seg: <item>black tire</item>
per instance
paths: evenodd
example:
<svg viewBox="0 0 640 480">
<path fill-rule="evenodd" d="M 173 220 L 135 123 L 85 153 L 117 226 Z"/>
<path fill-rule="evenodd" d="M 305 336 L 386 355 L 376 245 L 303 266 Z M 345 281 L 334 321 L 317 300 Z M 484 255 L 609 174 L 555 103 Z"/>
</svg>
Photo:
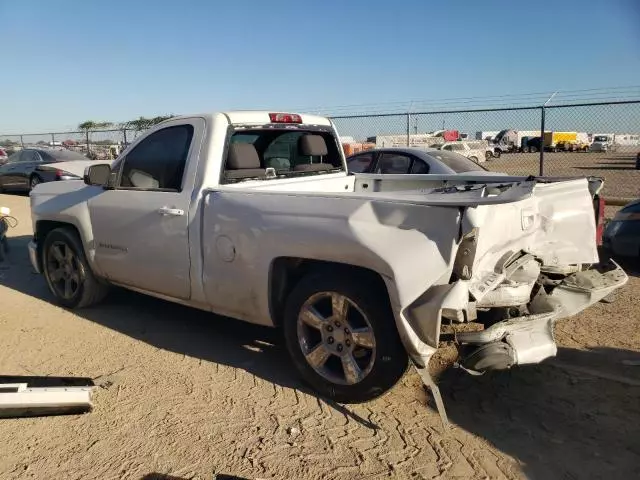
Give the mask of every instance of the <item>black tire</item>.
<svg viewBox="0 0 640 480">
<path fill-rule="evenodd" d="M 323 396 L 342 403 L 357 403 L 369 401 L 387 392 L 399 381 L 408 368 L 408 356 L 400 340 L 386 293 L 373 288 L 368 277 L 341 271 L 309 273 L 295 287 L 287 299 L 283 323 L 284 334 L 288 351 L 298 372 L 308 384 Z M 367 318 L 375 339 L 375 355 L 371 355 L 373 362 L 371 369 L 359 382 L 350 385 L 333 382 L 319 374 L 306 360 L 298 335 L 298 316 L 305 302 L 321 292 L 333 292 L 348 298 Z"/>
<path fill-rule="evenodd" d="M 500 158 L 501 154 L 501 151 L 498 149 L 494 151 L 493 156 L 493 157 L 498 158 Z"/>
<path fill-rule="evenodd" d="M 493 155 L 490 151 L 486 151 L 485 154 L 485 158 L 487 161 L 492 160 L 490 159 L 494 156 Z"/>
<path fill-rule="evenodd" d="M 36 186 L 42 182 L 42 179 L 36 174 L 35 174 L 31 176 L 29 180 L 29 190 L 33 190 Z"/>
<path fill-rule="evenodd" d="M 8 245 L 6 237 L 2 238 L 0 238 L 0 262 L 4 261 L 6 257 L 6 253 L 8 253 Z"/>
<path fill-rule="evenodd" d="M 52 231 L 46 236 L 42 248 L 42 258 L 43 272 L 49 289 L 59 304 L 67 308 L 84 308 L 100 302 L 108 292 L 108 286 L 100 282 L 93 273 L 87 261 L 82 244 L 77 233 L 72 228 L 59 228 Z M 65 282 L 65 280 L 56 279 L 54 275 L 55 261 L 50 255 L 55 256 L 52 251 L 53 247 L 59 248 L 63 246 L 69 249 L 74 267 L 77 271 L 78 281 L 73 281 L 77 286 L 70 297 L 65 298 L 61 293 L 59 283 L 60 281 Z M 62 268 L 58 263 L 58 271 Z"/>
</svg>

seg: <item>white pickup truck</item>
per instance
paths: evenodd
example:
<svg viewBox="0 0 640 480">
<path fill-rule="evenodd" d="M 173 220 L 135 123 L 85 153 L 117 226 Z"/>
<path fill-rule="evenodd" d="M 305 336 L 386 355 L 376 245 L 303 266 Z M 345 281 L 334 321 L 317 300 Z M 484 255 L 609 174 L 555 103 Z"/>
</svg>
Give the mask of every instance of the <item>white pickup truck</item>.
<svg viewBox="0 0 640 480">
<path fill-rule="evenodd" d="M 560 180 L 517 177 L 450 175 L 348 175 L 344 157 L 333 122 L 318 116 L 261 112 L 232 112 L 172 118 L 152 128 L 130 145 L 113 164 L 87 166 L 83 180 L 39 184 L 30 194 L 34 236 L 28 247 L 32 264 L 45 278 L 58 303 L 68 308 L 86 307 L 102 300 L 111 284 L 248 322 L 281 327 L 295 368 L 318 392 L 341 402 L 367 401 L 390 389 L 406 371 L 409 357 L 424 375 L 426 364 L 439 347 L 441 328 L 475 324 L 456 335 L 462 353 L 459 363 L 468 370 L 483 371 L 539 362 L 557 353 L 552 328 L 556 320 L 579 312 L 624 284 L 628 277 L 617 265 L 599 266 L 592 195 L 602 185 L 584 179 Z"/>
</svg>

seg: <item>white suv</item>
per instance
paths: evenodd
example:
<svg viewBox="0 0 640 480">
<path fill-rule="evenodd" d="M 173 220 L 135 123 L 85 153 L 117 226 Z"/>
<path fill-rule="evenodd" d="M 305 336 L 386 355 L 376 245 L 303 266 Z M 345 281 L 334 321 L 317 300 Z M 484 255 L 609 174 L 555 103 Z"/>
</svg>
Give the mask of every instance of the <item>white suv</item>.
<svg viewBox="0 0 640 480">
<path fill-rule="evenodd" d="M 485 162 L 491 153 L 490 151 L 488 156 L 487 143 L 483 141 L 457 141 L 453 142 L 447 142 L 438 147 L 442 150 L 452 151 L 460 154 L 468 158 L 477 163 Z"/>
</svg>

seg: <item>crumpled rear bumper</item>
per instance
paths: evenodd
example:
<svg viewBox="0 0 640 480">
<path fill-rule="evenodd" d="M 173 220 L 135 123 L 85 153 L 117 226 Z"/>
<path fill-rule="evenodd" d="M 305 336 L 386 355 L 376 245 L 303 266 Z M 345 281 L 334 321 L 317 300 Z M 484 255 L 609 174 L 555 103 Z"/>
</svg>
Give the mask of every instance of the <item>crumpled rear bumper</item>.
<svg viewBox="0 0 640 480">
<path fill-rule="evenodd" d="M 468 349 L 468 355 L 460 363 L 471 370 L 496 369 L 507 368 L 513 365 L 534 364 L 556 355 L 557 349 L 553 333 L 553 327 L 556 320 L 576 314 L 597 302 L 627 282 L 628 278 L 625 272 L 613 261 L 609 267 L 598 265 L 591 269 L 578 272 L 568 276 L 549 293 L 541 289 L 529 305 L 530 314 L 499 322 L 483 330 L 474 332 L 462 332 L 457 334 L 457 339 L 461 344 L 475 348 Z"/>
</svg>

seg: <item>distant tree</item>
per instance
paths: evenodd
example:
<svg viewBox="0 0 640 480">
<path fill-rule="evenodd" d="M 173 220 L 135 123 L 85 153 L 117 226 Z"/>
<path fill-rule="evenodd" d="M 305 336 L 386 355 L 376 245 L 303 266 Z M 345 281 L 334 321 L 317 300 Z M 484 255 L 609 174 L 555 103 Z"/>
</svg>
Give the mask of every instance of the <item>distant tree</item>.
<svg viewBox="0 0 640 480">
<path fill-rule="evenodd" d="M 111 122 L 97 122 L 89 120 L 82 123 L 78 125 L 78 128 L 84 132 L 87 132 L 106 128 L 113 125 Z"/>
<path fill-rule="evenodd" d="M 122 127 L 126 129 L 133 129 L 136 135 L 143 131 L 148 129 L 155 125 L 171 118 L 175 117 L 175 115 L 171 114 L 167 115 L 158 116 L 151 118 L 147 118 L 142 116 L 137 119 L 126 122 L 122 124 Z"/>
<path fill-rule="evenodd" d="M 10 139 L 2 139 L 4 140 L 0 140 L 0 146 L 5 147 L 9 147 L 14 146 L 19 144 L 19 142 L 14 141 Z"/>
</svg>

